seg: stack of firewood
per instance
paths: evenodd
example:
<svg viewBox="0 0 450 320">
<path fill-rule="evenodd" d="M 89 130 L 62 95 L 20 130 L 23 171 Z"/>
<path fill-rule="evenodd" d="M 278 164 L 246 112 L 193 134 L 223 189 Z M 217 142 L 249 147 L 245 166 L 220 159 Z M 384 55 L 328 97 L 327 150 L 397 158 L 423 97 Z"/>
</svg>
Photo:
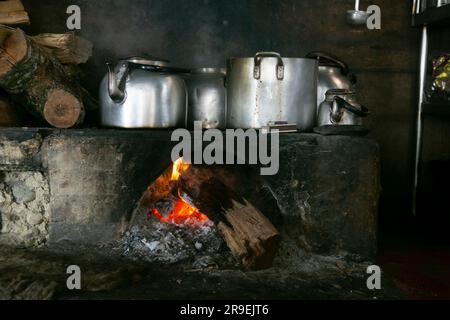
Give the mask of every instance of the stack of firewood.
<svg viewBox="0 0 450 320">
<path fill-rule="evenodd" d="M 84 88 L 75 79 L 73 70 L 80 64 L 86 63 L 92 54 L 92 43 L 72 33 L 60 34 L 42 34 L 31 37 L 25 34 L 21 29 L 10 26 L 30 23 L 29 17 L 20 0 L 0 1 L 0 87 L 10 95 L 17 107 L 24 106 L 29 113 L 55 127 L 62 128 L 70 128 L 83 122 L 86 109 L 95 108 L 95 103 Z M 5 114 L 14 107 L 10 107 L 0 111 L 0 118 L 14 118 Z"/>
</svg>

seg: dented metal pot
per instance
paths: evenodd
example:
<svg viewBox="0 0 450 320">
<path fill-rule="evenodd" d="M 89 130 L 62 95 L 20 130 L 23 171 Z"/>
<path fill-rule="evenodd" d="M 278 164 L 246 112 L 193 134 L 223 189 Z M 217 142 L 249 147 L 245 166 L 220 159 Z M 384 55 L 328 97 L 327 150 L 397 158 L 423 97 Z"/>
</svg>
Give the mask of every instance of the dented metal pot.
<svg viewBox="0 0 450 320">
<path fill-rule="evenodd" d="M 298 129 L 304 131 L 310 130 L 314 127 L 317 104 L 317 61 L 313 59 L 295 58 L 285 58 L 274 52 L 259 52 L 254 57 L 244 58 L 232 58 L 228 60 L 227 79 L 227 128 L 261 128 L 275 121 L 283 121 L 296 124 Z"/>
<path fill-rule="evenodd" d="M 188 90 L 188 107 L 187 124 L 188 128 L 194 128 L 194 121 L 202 121 L 202 129 L 225 129 L 226 125 L 226 97 L 225 78 L 226 70 L 218 68 L 199 68 L 191 71 L 185 78 Z"/>
</svg>

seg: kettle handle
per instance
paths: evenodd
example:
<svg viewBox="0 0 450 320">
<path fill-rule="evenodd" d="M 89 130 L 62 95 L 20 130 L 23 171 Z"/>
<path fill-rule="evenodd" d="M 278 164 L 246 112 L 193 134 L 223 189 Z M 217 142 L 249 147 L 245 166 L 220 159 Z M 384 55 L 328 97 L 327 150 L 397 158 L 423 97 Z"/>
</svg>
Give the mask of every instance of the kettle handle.
<svg viewBox="0 0 450 320">
<path fill-rule="evenodd" d="M 352 84 L 355 84 L 357 81 L 356 77 L 350 70 L 347 64 L 339 58 L 338 57 L 328 53 L 318 51 L 314 51 L 307 54 L 305 57 L 311 59 L 317 59 L 320 64 L 320 60 L 323 60 L 328 61 L 335 64 L 341 69 L 341 73 L 349 79 Z"/>
<path fill-rule="evenodd" d="M 365 107 L 361 105 L 360 108 L 355 107 L 344 99 L 336 95 L 334 100 L 335 100 L 340 108 L 344 108 L 351 112 L 360 117 L 365 117 L 369 115 L 370 114 L 369 110 Z"/>
<path fill-rule="evenodd" d="M 263 58 L 270 57 L 277 58 L 277 64 L 276 71 L 277 79 L 279 80 L 283 80 L 284 76 L 284 64 L 282 59 L 279 53 L 275 52 L 259 52 L 255 54 L 254 59 L 254 73 L 253 75 L 255 79 L 259 80 L 261 76 L 261 62 Z"/>
</svg>

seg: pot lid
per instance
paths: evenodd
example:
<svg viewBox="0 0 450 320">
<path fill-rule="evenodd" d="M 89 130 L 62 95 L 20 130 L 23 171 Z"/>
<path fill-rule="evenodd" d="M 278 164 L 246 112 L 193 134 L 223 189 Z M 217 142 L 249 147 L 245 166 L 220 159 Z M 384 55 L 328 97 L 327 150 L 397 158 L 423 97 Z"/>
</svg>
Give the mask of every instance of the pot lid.
<svg viewBox="0 0 450 320">
<path fill-rule="evenodd" d="M 352 95 L 356 94 L 354 90 L 348 89 L 330 89 L 326 91 L 326 96 L 337 96 L 348 95 Z"/>
<path fill-rule="evenodd" d="M 146 66 L 161 67 L 169 67 L 171 63 L 167 60 L 151 57 L 135 56 L 131 56 L 133 57 L 128 57 L 120 60 L 122 61 L 126 61 L 134 64 Z"/>
<path fill-rule="evenodd" d="M 190 72 L 192 74 L 221 74 L 225 75 L 226 73 L 226 69 L 224 68 L 194 68 L 196 69 L 191 69 Z"/>
</svg>

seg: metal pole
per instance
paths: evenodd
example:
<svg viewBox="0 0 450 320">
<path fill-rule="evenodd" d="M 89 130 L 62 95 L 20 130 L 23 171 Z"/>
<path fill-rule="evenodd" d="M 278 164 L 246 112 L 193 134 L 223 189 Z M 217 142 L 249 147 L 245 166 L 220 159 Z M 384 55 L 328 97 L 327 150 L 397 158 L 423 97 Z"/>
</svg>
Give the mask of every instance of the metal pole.
<svg viewBox="0 0 450 320">
<path fill-rule="evenodd" d="M 413 0 L 413 3 L 412 14 L 417 14 L 421 13 L 423 5 L 423 4 L 422 0 Z"/>
<path fill-rule="evenodd" d="M 419 5 L 420 1 L 416 0 L 413 0 L 412 14 L 416 14 L 419 12 L 417 12 L 418 10 L 417 9 Z"/>
<path fill-rule="evenodd" d="M 426 76 L 427 59 L 428 51 L 428 41 L 427 26 L 425 25 L 422 30 L 422 35 L 420 55 L 420 63 L 419 86 L 419 92 L 418 111 L 417 115 L 416 138 L 416 147 L 415 154 L 414 171 L 413 194 L 412 205 L 413 215 L 416 216 L 417 194 L 418 183 L 419 177 L 419 166 L 422 144 L 422 129 L 423 125 L 422 120 L 422 110 L 424 99 L 424 95 Z"/>
</svg>

